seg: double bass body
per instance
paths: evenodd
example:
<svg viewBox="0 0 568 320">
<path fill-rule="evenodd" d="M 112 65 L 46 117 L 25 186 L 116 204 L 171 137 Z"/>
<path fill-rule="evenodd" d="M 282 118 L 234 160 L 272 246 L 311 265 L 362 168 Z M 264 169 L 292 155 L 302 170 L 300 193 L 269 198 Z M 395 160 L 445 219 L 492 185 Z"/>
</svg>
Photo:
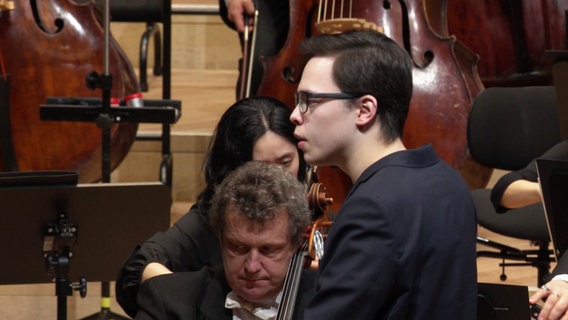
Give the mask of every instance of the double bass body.
<svg viewBox="0 0 568 320">
<path fill-rule="evenodd" d="M 546 54 L 546 50 L 564 50 L 568 49 L 567 28 L 567 22 L 568 0 L 543 0 L 539 1 L 523 0 L 501 0 L 487 1 L 465 0 L 456 1 L 438 0 L 427 0 L 434 5 L 447 4 L 447 23 L 440 32 L 453 34 L 475 52 L 480 55 L 478 72 L 483 82 L 486 87 L 509 86 L 552 85 L 552 78 L 550 64 L 550 59 Z"/>
<path fill-rule="evenodd" d="M 101 179 L 101 130 L 93 123 L 40 121 L 39 108 L 49 96 L 66 97 L 101 97 L 101 91 L 87 89 L 86 78 L 92 71 L 103 72 L 104 32 L 91 3 L 78 4 L 69 0 L 38 1 L 34 0 L 16 0 L 14 10 L 0 12 L 0 50 L 4 59 L 5 68 L 10 77 L 11 85 L 9 105 L 10 111 L 11 137 L 0 137 L 11 140 L 17 171 L 47 170 L 78 170 L 80 182 L 95 182 Z M 110 73 L 113 77 L 112 96 L 121 98 L 128 94 L 139 92 L 137 80 L 129 61 L 118 45 L 112 39 L 109 54 Z M 137 124 L 117 124 L 111 128 L 111 168 L 116 167 L 127 153 L 134 139 L 137 128 Z M 0 170 L 5 171 L 11 167 L 0 161 Z"/>
</svg>

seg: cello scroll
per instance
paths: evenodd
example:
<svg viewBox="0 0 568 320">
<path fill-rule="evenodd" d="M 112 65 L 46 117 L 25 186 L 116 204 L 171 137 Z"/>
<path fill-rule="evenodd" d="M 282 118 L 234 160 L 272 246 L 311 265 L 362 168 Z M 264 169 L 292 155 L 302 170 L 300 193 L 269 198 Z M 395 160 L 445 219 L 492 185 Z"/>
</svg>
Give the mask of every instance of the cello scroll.
<svg viewBox="0 0 568 320">
<path fill-rule="evenodd" d="M 328 197 L 325 185 L 319 182 L 313 182 L 311 185 L 307 195 L 308 199 L 309 208 L 312 213 L 312 220 L 313 222 L 309 230 L 307 251 L 309 259 L 311 259 L 310 263 L 317 260 L 322 254 L 322 250 L 319 246 L 323 241 L 327 233 L 327 229 L 331 226 L 332 223 L 324 213 L 333 202 L 333 198 Z"/>
</svg>

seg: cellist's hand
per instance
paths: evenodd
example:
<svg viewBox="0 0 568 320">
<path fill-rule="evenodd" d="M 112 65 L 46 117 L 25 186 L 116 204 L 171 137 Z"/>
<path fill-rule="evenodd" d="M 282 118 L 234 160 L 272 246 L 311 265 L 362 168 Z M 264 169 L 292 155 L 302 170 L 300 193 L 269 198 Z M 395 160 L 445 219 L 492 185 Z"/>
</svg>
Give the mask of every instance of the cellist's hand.
<svg viewBox="0 0 568 320">
<path fill-rule="evenodd" d="M 250 16 L 254 16 L 255 7 L 253 1 L 254 0 L 230 0 L 227 5 L 228 19 L 234 23 L 236 28 L 238 32 L 244 32 L 245 28 L 244 16 L 246 15 Z"/>
<path fill-rule="evenodd" d="M 561 280 L 555 280 L 553 279 L 532 295 L 529 300 L 530 304 L 535 304 L 541 299 L 546 298 L 546 301 L 543 306 L 538 318 L 539 320 L 550 319 L 556 320 L 557 319 L 568 319 L 568 282 Z"/>
</svg>

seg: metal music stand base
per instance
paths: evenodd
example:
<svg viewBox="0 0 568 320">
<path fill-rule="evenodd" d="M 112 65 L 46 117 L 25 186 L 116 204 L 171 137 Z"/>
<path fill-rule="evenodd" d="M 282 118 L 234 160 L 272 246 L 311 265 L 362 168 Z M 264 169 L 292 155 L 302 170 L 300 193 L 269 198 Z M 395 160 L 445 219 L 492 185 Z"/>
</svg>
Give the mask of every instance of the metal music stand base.
<svg viewBox="0 0 568 320">
<path fill-rule="evenodd" d="M 130 318 L 122 316 L 122 315 L 112 312 L 110 308 L 110 283 L 104 280 L 101 284 L 101 310 L 97 313 L 81 319 L 84 320 L 129 320 Z M 105 299 L 108 299 L 108 301 L 104 302 Z"/>
</svg>

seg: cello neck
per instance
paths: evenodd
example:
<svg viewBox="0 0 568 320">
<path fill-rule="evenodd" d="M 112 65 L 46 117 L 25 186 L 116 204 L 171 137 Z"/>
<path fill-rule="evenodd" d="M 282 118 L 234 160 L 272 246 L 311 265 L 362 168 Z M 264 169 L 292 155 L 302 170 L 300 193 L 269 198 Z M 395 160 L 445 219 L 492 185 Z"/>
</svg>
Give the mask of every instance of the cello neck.
<svg viewBox="0 0 568 320">
<path fill-rule="evenodd" d="M 278 312 L 275 320 L 291 320 L 293 315 L 299 285 L 302 271 L 304 267 L 304 263 L 305 259 L 308 254 L 308 242 L 306 239 L 300 248 L 295 253 L 290 261 L 284 283 L 282 299 L 279 305 Z"/>
</svg>

